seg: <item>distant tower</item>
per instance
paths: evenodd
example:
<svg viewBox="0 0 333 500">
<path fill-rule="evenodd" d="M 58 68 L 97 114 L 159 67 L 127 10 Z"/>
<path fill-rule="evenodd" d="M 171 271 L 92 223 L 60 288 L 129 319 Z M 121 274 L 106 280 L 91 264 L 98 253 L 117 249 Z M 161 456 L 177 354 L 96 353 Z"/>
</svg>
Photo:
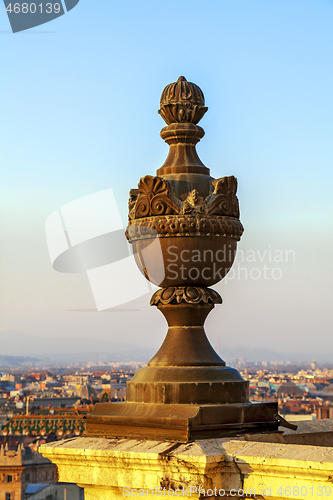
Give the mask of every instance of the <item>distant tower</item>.
<svg viewBox="0 0 333 500">
<path fill-rule="evenodd" d="M 317 364 L 315 360 L 313 360 L 311 364 L 311 367 L 313 371 L 315 371 L 317 367 Z"/>
<path fill-rule="evenodd" d="M 248 367 L 246 363 L 245 366 L 245 380 L 248 380 L 249 379 L 248 374 Z"/>
</svg>

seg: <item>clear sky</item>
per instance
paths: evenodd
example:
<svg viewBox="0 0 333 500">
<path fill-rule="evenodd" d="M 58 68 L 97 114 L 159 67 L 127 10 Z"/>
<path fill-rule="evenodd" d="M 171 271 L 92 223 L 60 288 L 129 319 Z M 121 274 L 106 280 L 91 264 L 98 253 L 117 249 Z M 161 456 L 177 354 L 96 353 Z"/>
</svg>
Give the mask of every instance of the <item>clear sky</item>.
<svg viewBox="0 0 333 500">
<path fill-rule="evenodd" d="M 235 263 L 248 271 L 216 287 L 225 301 L 213 311 L 207 321 L 207 333 L 215 347 L 219 336 L 222 356 L 224 347 L 246 346 L 292 353 L 324 354 L 328 360 L 333 358 L 332 314 L 333 172 L 333 0 L 269 0 L 147 1 L 81 0 L 74 9 L 56 20 L 28 31 L 12 34 L 4 6 L 0 4 L 1 88 L 1 175 L 0 183 L 1 233 L 0 263 L 1 297 L 0 331 L 13 330 L 45 337 L 60 336 L 98 338 L 158 347 L 164 337 L 165 324 L 161 314 L 149 305 L 149 295 L 109 312 L 89 312 L 95 305 L 86 274 L 60 274 L 51 267 L 45 239 L 45 219 L 64 204 L 105 189 L 112 188 L 123 220 L 126 225 L 128 193 L 144 174 L 153 174 L 163 164 L 168 149 L 158 134 L 164 123 L 158 114 L 160 94 L 165 86 L 182 75 L 202 88 L 209 110 L 200 123 L 206 133 L 198 147 L 200 157 L 213 176 L 234 175 L 238 178 L 241 216 L 245 231 L 238 248 L 243 252 Z M 265 264 L 269 269 L 268 279 L 253 272 L 249 278 L 252 267 L 262 269 Z M 281 279 L 274 279 L 270 274 L 275 267 L 281 268 Z M 245 262 L 250 250 L 256 254 L 256 263 Z M 278 250 L 284 262 L 273 262 Z"/>
</svg>

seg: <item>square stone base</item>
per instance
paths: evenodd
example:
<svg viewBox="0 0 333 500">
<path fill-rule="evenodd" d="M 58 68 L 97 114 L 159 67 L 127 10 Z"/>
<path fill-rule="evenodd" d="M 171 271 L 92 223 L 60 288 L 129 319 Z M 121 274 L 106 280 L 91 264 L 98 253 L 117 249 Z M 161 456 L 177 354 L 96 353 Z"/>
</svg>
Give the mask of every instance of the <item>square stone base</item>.
<svg viewBox="0 0 333 500">
<path fill-rule="evenodd" d="M 251 403 L 211 405 L 174 405 L 131 403 L 102 403 L 96 404 L 93 412 L 85 417 L 86 431 L 86 436 L 124 437 L 128 438 L 162 440 L 172 440 L 180 442 L 188 442 L 198 439 L 216 438 L 240 435 L 247 433 L 270 432 L 277 431 L 279 423 L 276 419 L 278 408 L 276 402 L 257 402 Z"/>
</svg>

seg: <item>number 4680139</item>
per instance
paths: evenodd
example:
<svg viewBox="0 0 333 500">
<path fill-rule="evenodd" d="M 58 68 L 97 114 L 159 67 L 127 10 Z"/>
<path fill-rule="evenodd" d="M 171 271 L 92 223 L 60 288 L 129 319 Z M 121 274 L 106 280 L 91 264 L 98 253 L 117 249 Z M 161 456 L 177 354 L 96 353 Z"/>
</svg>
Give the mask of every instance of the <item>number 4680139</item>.
<svg viewBox="0 0 333 500">
<path fill-rule="evenodd" d="M 6 11 L 10 13 L 29 13 L 33 14 L 37 12 L 39 13 L 43 13 L 43 3 L 38 4 L 34 3 L 22 3 L 22 5 L 19 3 L 15 3 L 12 8 L 12 2 L 7 6 Z M 44 12 L 49 14 L 53 13 L 57 14 L 60 13 L 61 7 L 60 3 L 46 3 Z"/>
</svg>

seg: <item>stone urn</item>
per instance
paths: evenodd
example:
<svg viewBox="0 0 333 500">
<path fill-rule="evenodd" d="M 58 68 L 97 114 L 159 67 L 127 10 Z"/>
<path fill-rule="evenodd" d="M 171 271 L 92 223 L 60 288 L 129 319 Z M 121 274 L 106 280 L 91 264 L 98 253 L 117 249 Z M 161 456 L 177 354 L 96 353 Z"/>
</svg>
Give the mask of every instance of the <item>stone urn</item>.
<svg viewBox="0 0 333 500">
<path fill-rule="evenodd" d="M 237 196 L 237 179 L 232 176 L 215 179 L 210 176 L 210 171 L 197 156 L 196 145 L 205 134 L 198 123 L 207 110 L 201 88 L 180 76 L 177 81 L 166 86 L 162 94 L 159 113 L 167 124 L 159 133 L 170 147 L 167 159 L 155 176 L 147 175 L 140 180 L 137 189 L 130 190 L 129 219 L 126 235 L 132 245 L 136 262 L 142 274 L 150 281 L 161 288 L 152 296 L 151 305 L 156 306 L 165 317 L 169 328 L 162 346 L 146 367 L 138 370 L 132 380 L 127 383 L 127 402 L 122 404 L 97 404 L 92 416 L 87 417 L 87 434 L 98 435 L 172 439 L 184 442 L 196 438 L 218 437 L 248 432 L 274 431 L 278 428 L 277 403 L 250 403 L 248 384 L 234 368 L 228 367 L 211 346 L 204 331 L 204 321 L 215 305 L 223 303 L 220 295 L 210 287 L 222 280 L 231 268 L 235 258 L 237 244 L 243 233 Z M 147 329 L 151 328 L 147 316 Z"/>
</svg>

